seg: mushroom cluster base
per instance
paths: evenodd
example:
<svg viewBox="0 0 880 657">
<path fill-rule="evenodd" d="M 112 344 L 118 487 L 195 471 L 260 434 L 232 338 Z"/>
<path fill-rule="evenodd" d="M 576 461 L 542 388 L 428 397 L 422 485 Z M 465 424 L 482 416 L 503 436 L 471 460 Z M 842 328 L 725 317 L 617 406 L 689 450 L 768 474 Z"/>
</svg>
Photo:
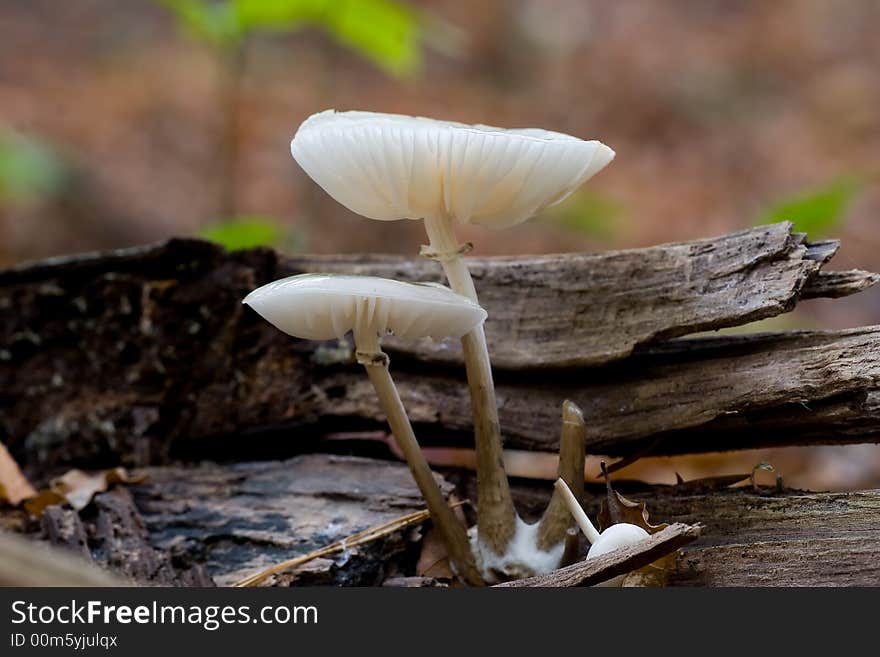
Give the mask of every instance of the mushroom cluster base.
<svg viewBox="0 0 880 657">
<path fill-rule="evenodd" d="M 480 540 L 478 533 L 472 530 L 470 534 L 472 550 L 476 560 L 477 566 L 487 583 L 493 583 L 548 573 L 559 567 L 563 557 L 565 541 L 561 541 L 556 545 L 546 550 L 538 549 L 539 533 L 539 523 L 529 524 L 517 517 L 514 534 L 503 554 L 497 554 L 487 545 Z"/>
</svg>

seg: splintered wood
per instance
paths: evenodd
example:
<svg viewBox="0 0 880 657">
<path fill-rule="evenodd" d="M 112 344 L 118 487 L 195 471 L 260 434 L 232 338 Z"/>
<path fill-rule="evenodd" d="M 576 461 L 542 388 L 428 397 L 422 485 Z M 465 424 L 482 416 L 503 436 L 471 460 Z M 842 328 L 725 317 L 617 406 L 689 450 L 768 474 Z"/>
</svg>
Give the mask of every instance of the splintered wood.
<svg viewBox="0 0 880 657">
<path fill-rule="evenodd" d="M 270 280 L 307 271 L 360 273 L 417 281 L 442 281 L 440 266 L 430 261 L 378 256 L 282 256 L 266 248 L 233 253 L 199 240 L 175 240 L 144 248 L 52 259 L 0 272 L 0 387 L 3 391 L 3 439 L 10 456 L 0 488 L 12 504 L 33 493 L 14 465 L 48 476 L 72 467 L 149 466 L 149 480 L 128 492 L 121 489 L 86 497 L 78 511 L 50 505 L 42 518 L 46 538 L 135 581 L 163 584 L 228 584 L 275 563 L 305 555 L 363 530 L 424 509 L 406 466 L 369 459 L 313 455 L 272 462 L 299 452 L 330 450 L 324 435 L 340 431 L 370 431 L 386 425 L 372 388 L 354 358 L 351 344 L 291 340 L 240 303 L 247 293 Z M 506 448 L 554 452 L 558 449 L 560 405 L 568 398 L 584 409 L 587 453 L 625 457 L 680 454 L 790 445 L 880 442 L 880 327 L 704 338 L 683 336 L 788 313 L 802 299 L 846 297 L 873 285 L 880 277 L 870 272 L 824 270 L 839 245 L 832 241 L 811 242 L 782 222 L 707 240 L 591 255 L 468 259 L 481 300 L 490 315 L 486 327 Z M 880 492 L 788 494 L 770 497 L 744 491 L 657 489 L 651 491 L 652 518 L 673 524 L 640 546 L 516 585 L 588 585 L 666 556 L 665 582 L 686 585 L 879 584 Z M 434 446 L 472 446 L 472 417 L 458 343 L 404 342 L 389 339 L 386 344 L 404 405 L 421 440 Z M 275 576 L 275 583 L 377 584 L 406 581 L 418 557 L 419 525 Z"/>
<path fill-rule="evenodd" d="M 835 242 L 810 243 L 783 222 L 713 239 L 602 254 L 471 260 L 477 287 L 491 318 L 486 325 L 495 370 L 505 443 L 510 449 L 557 450 L 559 404 L 567 397 L 582 407 L 589 426 L 587 452 L 607 455 L 669 454 L 801 444 L 870 442 L 880 436 L 880 326 L 832 332 L 803 332 L 708 339 L 657 341 L 697 331 L 739 324 L 790 310 L 802 297 L 849 295 L 877 281 L 876 274 L 821 271 L 838 246 Z M 244 459 L 273 450 L 278 435 L 289 441 L 342 429 L 373 429 L 385 423 L 372 389 L 355 362 L 349 346 L 291 340 L 240 304 L 246 293 L 271 279 L 308 270 L 368 273 L 417 280 L 441 280 L 436 262 L 377 256 L 281 257 L 268 249 L 229 253 L 202 241 L 176 240 L 153 247 L 45 261 L 0 272 L 0 304 L 18 309 L 0 322 L 5 357 L 0 363 L 0 383 L 9 401 L 4 416 L 8 445 L 15 455 L 58 467 L 95 458 L 132 465 L 154 464 L 168 457 Z M 392 364 L 404 403 L 421 437 L 461 445 L 470 444 L 471 417 L 463 370 L 436 362 L 458 359 L 457 343 L 398 345 Z"/>
</svg>

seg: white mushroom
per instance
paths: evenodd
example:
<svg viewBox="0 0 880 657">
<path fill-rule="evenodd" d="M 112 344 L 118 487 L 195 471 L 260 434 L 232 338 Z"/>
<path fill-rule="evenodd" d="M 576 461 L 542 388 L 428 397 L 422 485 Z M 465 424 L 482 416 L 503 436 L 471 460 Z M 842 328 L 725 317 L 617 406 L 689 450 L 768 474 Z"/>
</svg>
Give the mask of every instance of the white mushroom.
<svg viewBox="0 0 880 657">
<path fill-rule="evenodd" d="M 560 493 L 575 521 L 587 538 L 591 545 L 587 555 L 587 559 L 594 558 L 613 551 L 639 542 L 650 537 L 649 533 L 642 527 L 629 523 L 617 523 L 608 527 L 601 533 L 597 530 L 564 480 L 560 478 L 555 483 L 556 490 Z M 622 583 L 625 576 L 618 576 L 602 584 L 609 586 L 618 586 Z"/>
<path fill-rule="evenodd" d="M 558 203 L 612 160 L 615 153 L 599 141 L 585 141 L 569 135 L 540 129 L 506 129 L 483 125 L 470 125 L 427 118 L 359 111 L 339 112 L 330 109 L 310 116 L 299 128 L 291 144 L 292 154 L 305 171 L 336 200 L 356 213 L 375 220 L 423 219 L 436 220 L 445 218 L 495 229 L 522 223 L 544 208 Z"/>
<path fill-rule="evenodd" d="M 430 244 L 421 253 L 441 262 L 452 290 L 477 302 L 475 287 L 462 257 L 471 247 L 459 244 L 454 232 L 455 222 L 501 228 L 523 222 L 544 208 L 559 202 L 614 159 L 614 151 L 598 141 L 585 141 L 569 135 L 537 129 L 504 129 L 481 125 L 470 125 L 400 115 L 327 110 L 312 116 L 301 125 L 291 143 L 291 154 L 310 176 L 335 199 L 354 212 L 376 220 L 423 219 Z M 504 554 L 517 529 L 517 518 L 503 466 L 500 426 L 488 351 L 482 324 L 461 338 L 474 415 L 478 482 L 478 523 L 480 543 L 499 556 Z"/>
<path fill-rule="evenodd" d="M 484 321 L 487 313 L 480 306 L 443 286 L 435 284 L 413 284 L 375 277 L 322 274 L 305 274 L 274 281 L 251 292 L 243 301 L 273 325 L 292 336 L 314 340 L 341 339 L 349 331 L 353 332 L 358 362 L 364 366 L 375 389 L 397 443 L 404 455 L 436 526 L 442 535 L 454 565 L 465 580 L 474 585 L 482 582 L 469 547 L 465 530 L 455 517 L 438 486 L 422 453 L 388 368 L 389 360 L 380 345 L 380 338 L 389 332 L 406 339 L 460 337 Z"/>
</svg>

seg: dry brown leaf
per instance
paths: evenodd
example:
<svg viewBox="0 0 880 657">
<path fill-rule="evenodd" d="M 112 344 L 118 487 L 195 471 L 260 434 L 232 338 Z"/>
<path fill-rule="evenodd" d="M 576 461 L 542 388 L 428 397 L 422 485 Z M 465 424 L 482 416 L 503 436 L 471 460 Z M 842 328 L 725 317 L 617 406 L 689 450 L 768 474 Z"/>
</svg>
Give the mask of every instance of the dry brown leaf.
<svg viewBox="0 0 880 657">
<path fill-rule="evenodd" d="M 35 517 L 40 516 L 45 508 L 54 505 L 63 504 L 67 501 L 63 495 L 51 489 L 45 489 L 34 496 L 24 501 L 23 506 L 30 516 Z"/>
<path fill-rule="evenodd" d="M 637 569 L 627 574 L 622 581 L 621 586 L 626 587 L 662 587 L 668 585 L 670 574 L 675 571 L 678 551 L 666 555 L 647 565 Z"/>
<path fill-rule="evenodd" d="M 629 523 L 642 527 L 650 534 L 654 534 L 668 527 L 667 523 L 652 525 L 649 521 L 649 515 L 644 502 L 639 503 L 629 500 L 618 493 L 612 487 L 604 462 L 600 465 L 606 481 L 606 497 L 597 518 L 600 532 L 603 531 L 611 525 L 621 523 Z"/>
<path fill-rule="evenodd" d="M 423 538 L 419 559 L 416 566 L 417 575 L 436 579 L 455 580 L 455 575 L 450 563 L 447 549 L 443 540 L 436 528 L 432 527 Z M 455 494 L 451 494 L 448 499 L 456 517 L 463 526 L 467 527 L 463 506 L 469 503 L 469 500 L 460 500 Z"/>
<path fill-rule="evenodd" d="M 610 525 L 620 523 L 630 523 L 642 527 L 650 534 L 655 534 L 670 526 L 666 523 L 652 525 L 649 521 L 649 513 L 644 502 L 639 503 L 629 500 L 615 491 L 612 486 L 603 461 L 602 470 L 606 483 L 606 498 L 603 502 L 598 518 L 600 531 L 604 531 Z M 632 571 L 626 575 L 622 581 L 622 587 L 658 587 L 667 585 L 669 575 L 675 568 L 677 556 L 676 552 L 666 555 L 647 565 Z M 684 482 L 677 474 L 678 485 L 686 485 L 691 482 Z"/>
<path fill-rule="evenodd" d="M 118 467 L 91 474 L 74 468 L 51 482 L 50 487 L 25 501 L 24 505 L 26 510 L 33 516 L 39 516 L 45 508 L 50 505 L 67 503 L 74 509 L 78 511 L 86 507 L 97 493 L 106 491 L 110 486 L 120 483 L 125 484 L 139 483 L 145 480 L 146 475 L 131 476 L 124 468 Z"/>
<path fill-rule="evenodd" d="M 418 576 L 452 580 L 455 576 L 449 564 L 448 552 L 442 538 L 435 528 L 431 528 L 426 534 L 422 542 L 420 555 L 416 567 L 416 572 Z"/>
<path fill-rule="evenodd" d="M 6 502 L 15 507 L 24 500 L 37 494 L 20 469 L 17 463 L 9 453 L 4 444 L 0 441 L 0 502 Z"/>
</svg>

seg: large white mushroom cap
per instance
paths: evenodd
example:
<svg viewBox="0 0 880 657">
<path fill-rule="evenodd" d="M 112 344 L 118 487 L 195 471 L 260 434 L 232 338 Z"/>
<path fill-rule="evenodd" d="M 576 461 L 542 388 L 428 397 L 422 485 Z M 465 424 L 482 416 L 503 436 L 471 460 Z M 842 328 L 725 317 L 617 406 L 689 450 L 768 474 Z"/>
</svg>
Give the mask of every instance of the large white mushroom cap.
<svg viewBox="0 0 880 657">
<path fill-rule="evenodd" d="M 357 111 L 343 112 L 329 110 L 313 115 L 302 123 L 291 143 L 291 154 L 311 178 L 336 200 L 354 212 L 375 220 L 423 219 L 447 215 L 460 222 L 500 228 L 522 223 L 544 208 L 558 203 L 614 159 L 614 151 L 598 141 L 585 141 L 566 134 L 539 129 L 505 129 L 482 125 L 469 125 L 418 117 Z"/>
<path fill-rule="evenodd" d="M 435 339 L 460 338 L 485 320 L 488 313 L 479 305 L 441 285 L 430 283 L 408 283 L 376 277 L 328 274 L 302 274 L 271 282 L 251 292 L 243 301 L 276 327 L 294 337 L 316 340 L 340 339 L 360 322 L 380 336 L 390 332 L 405 339 L 431 337 Z"/>
</svg>

